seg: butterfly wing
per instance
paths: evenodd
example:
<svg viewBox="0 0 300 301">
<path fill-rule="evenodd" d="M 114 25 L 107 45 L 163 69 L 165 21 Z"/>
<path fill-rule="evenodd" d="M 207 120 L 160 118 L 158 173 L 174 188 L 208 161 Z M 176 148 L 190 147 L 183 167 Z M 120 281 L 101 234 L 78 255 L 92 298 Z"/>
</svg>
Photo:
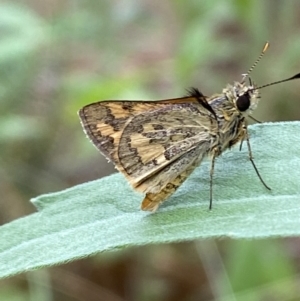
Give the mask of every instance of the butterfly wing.
<svg viewBox="0 0 300 301">
<path fill-rule="evenodd" d="M 187 178 L 200 163 L 206 154 L 202 149 L 207 147 L 205 145 L 201 145 L 196 148 L 191 150 L 182 156 L 174 162 L 165 168 L 157 174 L 146 180 L 141 186 L 141 187 L 145 188 L 146 195 L 141 205 L 142 210 L 155 211 L 159 207 L 160 203 L 167 199 L 170 195 L 174 193 L 177 189 Z"/>
<path fill-rule="evenodd" d="M 197 104 L 183 103 L 185 104 L 167 104 L 135 116 L 129 120 L 125 126 L 119 141 L 118 154 L 119 165 L 118 169 L 125 174 L 131 183 L 137 190 L 145 192 L 149 190 L 145 188 L 150 183 L 146 181 L 156 175 L 185 154 L 198 146 L 202 149 L 203 153 L 207 152 L 211 137 L 212 118 L 209 113 Z M 173 177 L 182 171 L 178 168 L 174 170 Z M 164 182 L 168 184 L 168 178 L 164 175 Z"/>
<path fill-rule="evenodd" d="M 108 160 L 118 164 L 118 159 L 117 152 L 120 139 L 126 123 L 133 117 L 138 114 L 152 109 L 154 106 L 151 102 L 147 103 L 124 101 L 102 101 L 100 102 L 92 103 L 82 108 L 78 113 L 83 127 L 86 134 L 96 147 L 105 155 Z"/>
<path fill-rule="evenodd" d="M 188 103 L 197 105 L 199 100 L 194 97 L 183 97 L 185 98 L 172 99 L 160 101 L 147 101 L 143 102 L 137 101 L 102 101 L 90 104 L 80 109 L 78 113 L 81 121 L 82 126 L 86 134 L 93 143 L 107 158 L 107 159 L 115 163 L 119 160 L 116 153 L 119 144 L 119 140 L 121 136 L 125 126 L 134 116 L 154 110 L 162 108 L 169 104 L 184 103 Z"/>
<path fill-rule="evenodd" d="M 177 99 L 154 102 L 100 102 L 89 105 L 80 110 L 79 114 L 86 133 L 96 146 L 109 160 L 113 161 L 119 171 L 123 173 L 135 189 L 142 192 L 156 194 L 186 171 L 194 168 L 208 152 L 213 140 L 212 132 L 216 132 L 217 124 L 214 115 L 201 104 L 196 97 L 186 97 Z"/>
</svg>

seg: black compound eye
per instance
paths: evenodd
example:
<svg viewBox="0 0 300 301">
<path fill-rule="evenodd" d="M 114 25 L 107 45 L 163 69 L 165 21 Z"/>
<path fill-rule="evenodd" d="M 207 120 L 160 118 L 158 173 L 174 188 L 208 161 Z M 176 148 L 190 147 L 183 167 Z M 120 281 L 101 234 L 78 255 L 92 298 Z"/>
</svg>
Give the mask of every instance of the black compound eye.
<svg viewBox="0 0 300 301">
<path fill-rule="evenodd" d="M 236 105 L 239 111 L 243 112 L 247 110 L 250 106 L 250 97 L 249 93 L 246 93 L 238 97 L 237 102 L 236 100 Z"/>
</svg>

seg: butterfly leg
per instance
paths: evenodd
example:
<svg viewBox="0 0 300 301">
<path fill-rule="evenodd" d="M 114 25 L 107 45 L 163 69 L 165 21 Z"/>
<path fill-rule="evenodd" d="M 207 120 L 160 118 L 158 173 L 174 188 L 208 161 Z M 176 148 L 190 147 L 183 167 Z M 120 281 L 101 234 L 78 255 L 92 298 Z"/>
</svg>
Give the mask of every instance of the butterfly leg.
<svg viewBox="0 0 300 301">
<path fill-rule="evenodd" d="M 249 159 L 252 164 L 257 175 L 264 186 L 269 190 L 271 190 L 271 188 L 267 186 L 267 185 L 264 181 L 259 173 L 259 172 L 255 164 L 253 159 L 252 152 L 250 144 L 249 137 L 246 124 L 243 124 L 243 128 L 247 144 L 249 156 Z"/>
<path fill-rule="evenodd" d="M 210 172 L 210 202 L 209 207 L 210 211 L 212 209 L 213 191 L 213 178 L 215 162 L 216 157 L 220 155 L 221 153 L 221 151 L 219 147 L 215 147 L 213 150 L 212 155 L 211 167 Z"/>
</svg>

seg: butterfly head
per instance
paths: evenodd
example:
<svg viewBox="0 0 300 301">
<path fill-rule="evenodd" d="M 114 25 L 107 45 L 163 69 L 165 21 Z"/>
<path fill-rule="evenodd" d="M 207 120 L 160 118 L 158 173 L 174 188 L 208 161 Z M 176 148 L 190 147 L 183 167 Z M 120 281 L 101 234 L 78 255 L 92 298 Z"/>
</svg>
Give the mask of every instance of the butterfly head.
<svg viewBox="0 0 300 301">
<path fill-rule="evenodd" d="M 249 84 L 246 84 L 244 79 L 242 82 L 236 82 L 232 85 L 228 85 L 226 89 L 223 90 L 223 92 L 226 96 L 226 97 L 232 101 L 235 107 L 238 111 L 244 115 L 248 115 L 252 113 L 252 112 L 256 107 L 260 98 L 260 94 L 259 93 L 260 89 L 281 83 L 296 79 L 300 79 L 300 72 L 292 77 L 274 82 L 261 86 L 255 86 L 248 75 L 249 80 Z"/>
<path fill-rule="evenodd" d="M 243 113 L 251 113 L 256 107 L 258 103 L 260 96 L 259 98 L 259 93 L 252 84 L 248 86 L 243 84 L 242 84 L 240 89 L 236 89 L 238 92 L 235 99 L 235 105 L 238 110 Z"/>
<path fill-rule="evenodd" d="M 245 115 L 249 115 L 256 107 L 260 98 L 259 93 L 254 84 L 252 84 L 251 79 L 249 84 L 245 84 L 244 82 L 234 82 L 234 84 L 233 85 L 229 85 L 224 89 L 223 93 L 226 95 L 227 99 L 231 100 L 232 101 L 234 106 L 241 114 Z"/>
</svg>

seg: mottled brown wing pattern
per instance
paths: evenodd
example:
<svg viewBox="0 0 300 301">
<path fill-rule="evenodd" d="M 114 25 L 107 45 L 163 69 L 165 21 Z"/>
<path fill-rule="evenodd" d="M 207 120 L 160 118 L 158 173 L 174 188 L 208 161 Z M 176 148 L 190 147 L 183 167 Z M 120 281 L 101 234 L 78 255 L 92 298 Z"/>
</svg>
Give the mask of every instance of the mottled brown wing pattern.
<svg viewBox="0 0 300 301">
<path fill-rule="evenodd" d="M 139 190 L 144 189 L 146 195 L 143 201 L 141 206 L 143 210 L 155 211 L 159 207 L 160 203 L 167 199 L 170 195 L 174 193 L 177 189 L 188 177 L 198 165 L 199 165 L 206 154 L 203 150 L 209 146 L 207 142 L 204 142 L 203 144 L 191 150 L 179 158 L 174 162 L 162 170 L 157 174 L 148 179 L 142 184 L 140 185 Z"/>
<path fill-rule="evenodd" d="M 157 102 L 100 102 L 89 105 L 80 110 L 79 114 L 86 132 L 89 137 L 99 150 L 116 165 L 116 168 L 124 174 L 134 188 L 139 191 L 147 194 L 142 205 L 142 209 L 147 210 L 156 209 L 160 203 L 175 191 L 178 187 L 201 161 L 208 151 L 213 139 L 212 132 L 216 132 L 217 124 L 212 113 L 198 103 L 196 98 L 188 97 L 184 98 Z"/>
<path fill-rule="evenodd" d="M 93 103 L 82 108 L 79 113 L 82 125 L 87 135 L 93 143 L 108 159 L 116 164 L 118 163 L 118 157 L 116 156 L 120 138 L 125 125 L 127 121 L 140 112 L 151 110 L 155 106 L 151 103 L 145 103 L 125 101 L 103 101 L 99 102 Z"/>
<path fill-rule="evenodd" d="M 140 114 L 134 117 L 126 124 L 119 142 L 118 155 L 119 160 L 122 170 L 130 179 L 131 184 L 139 190 L 139 186 L 153 175 L 157 176 L 158 172 L 174 162 L 189 151 L 200 145 L 203 145 L 211 139 L 211 129 L 212 125 L 210 119 L 206 110 L 201 111 L 199 105 L 189 104 L 169 104 L 162 107 L 163 108 L 154 109 L 145 113 Z M 176 170 L 173 170 L 173 174 L 176 174 Z M 149 191 L 143 189 L 141 191 Z"/>
<path fill-rule="evenodd" d="M 163 107 L 167 104 L 180 102 L 181 103 L 198 103 L 197 99 L 192 97 L 185 97 L 187 98 L 182 98 L 160 101 L 141 102 L 137 101 L 103 101 L 90 104 L 84 107 L 78 112 L 81 120 L 82 125 L 87 135 L 94 144 L 109 160 L 114 162 L 119 159 L 115 157 L 117 148 L 119 144 L 119 139 L 126 123 L 128 121 L 134 116 L 158 108 Z"/>
</svg>

